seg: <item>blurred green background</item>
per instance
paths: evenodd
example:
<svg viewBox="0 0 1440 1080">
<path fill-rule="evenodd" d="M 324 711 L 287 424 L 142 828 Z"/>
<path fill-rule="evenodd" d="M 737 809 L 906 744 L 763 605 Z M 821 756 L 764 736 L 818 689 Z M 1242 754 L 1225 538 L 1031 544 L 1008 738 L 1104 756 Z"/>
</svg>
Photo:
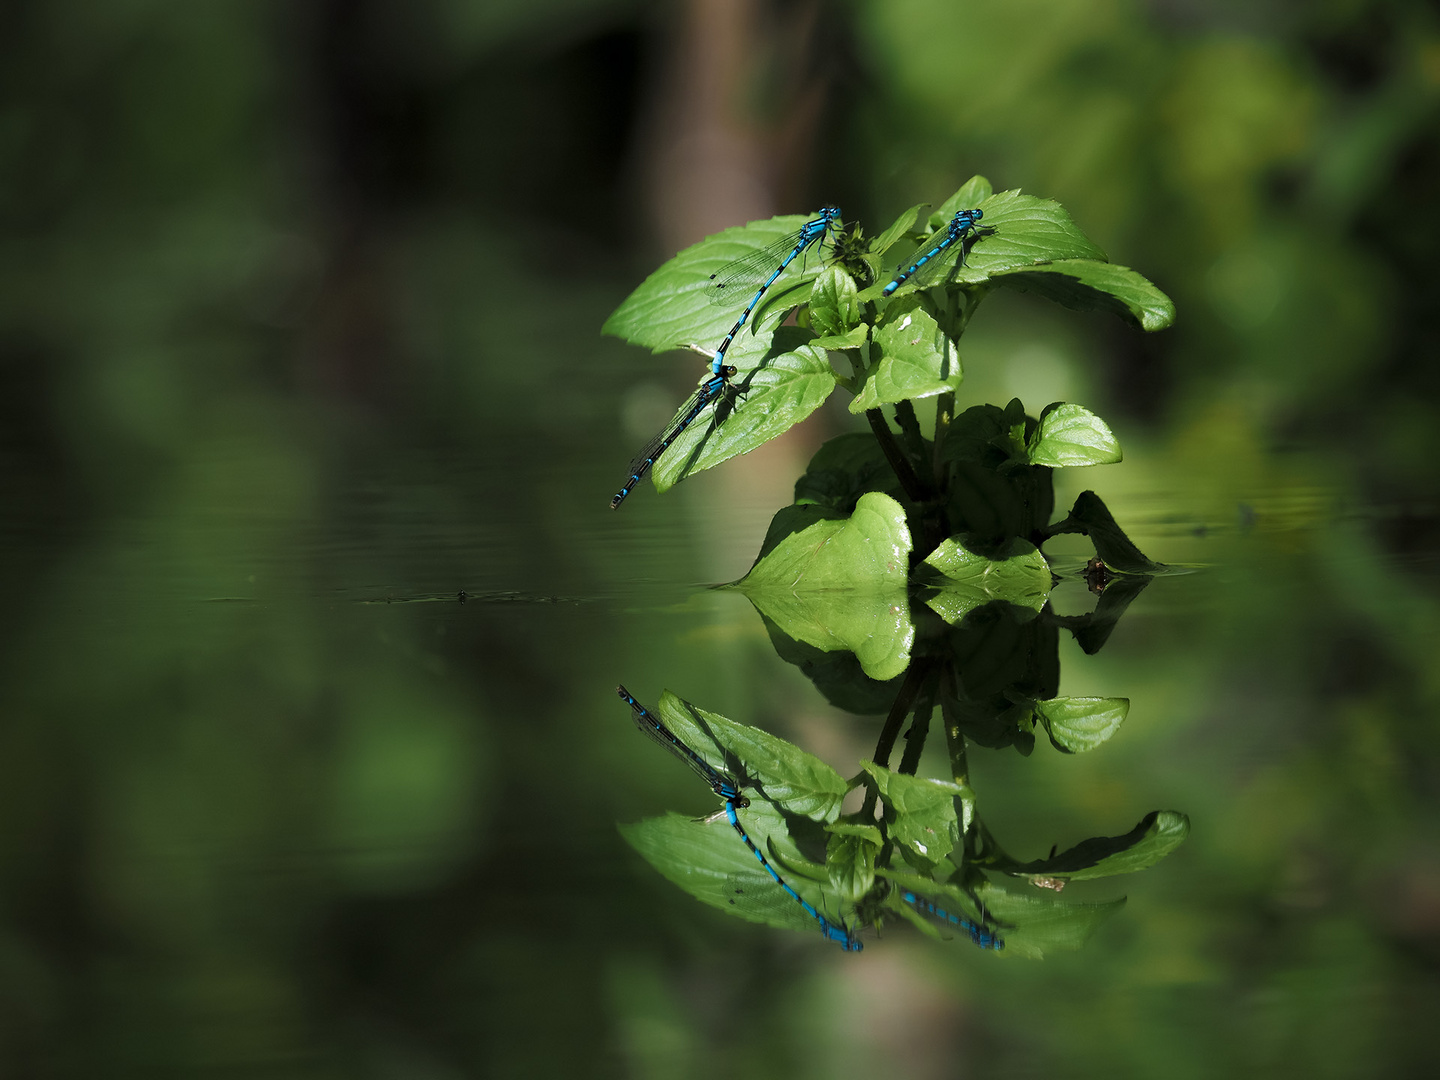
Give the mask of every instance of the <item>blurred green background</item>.
<svg viewBox="0 0 1440 1080">
<path fill-rule="evenodd" d="M 12 0 L 0 9 L 0 568 L 7 603 L 0 699 L 0 1075 L 9 1076 L 957 1076 L 1434 1075 L 1440 928 L 1437 332 L 1440 12 L 1419 0 L 1128 2 L 1121 0 L 526 0 Z M 894 932 L 856 956 L 704 910 L 645 867 L 615 834 L 616 820 L 713 809 L 693 778 L 634 734 L 614 683 L 653 703 L 662 689 L 789 738 L 853 774 L 877 724 L 836 713 L 775 654 L 744 601 L 695 588 L 741 575 L 813 448 L 851 422 L 841 410 L 659 498 L 646 485 L 615 515 L 606 508 L 630 455 L 692 386 L 700 364 L 599 338 L 603 317 L 670 252 L 723 226 L 836 201 L 872 231 L 975 174 L 1063 202 L 1083 229 L 1177 300 L 1178 326 L 1155 337 L 1019 296 L 994 296 L 969 328 L 963 402 L 1075 400 L 1107 418 L 1127 451 L 1123 465 L 1058 476 L 1060 505 L 1093 487 L 1149 556 L 1197 570 L 1150 586 L 1096 658 L 1064 644 L 1064 693 L 1130 696 L 1127 727 L 1093 756 L 972 754 L 987 822 L 1018 857 L 1127 828 L 1154 807 L 1189 813 L 1191 839 L 1152 871 L 1073 892 L 1130 901 L 1084 952 L 1039 964 Z M 1091 599 L 1071 586 L 1056 609 L 1082 611 Z"/>
</svg>

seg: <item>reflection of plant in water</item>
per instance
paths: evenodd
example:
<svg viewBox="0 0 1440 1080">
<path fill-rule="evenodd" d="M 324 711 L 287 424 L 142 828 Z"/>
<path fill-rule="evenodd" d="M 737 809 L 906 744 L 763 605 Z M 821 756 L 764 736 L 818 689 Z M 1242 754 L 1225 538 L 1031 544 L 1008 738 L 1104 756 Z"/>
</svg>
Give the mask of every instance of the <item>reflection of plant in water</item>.
<svg viewBox="0 0 1440 1080">
<path fill-rule="evenodd" d="M 1127 699 L 1059 696 L 1058 632 L 1067 630 L 1087 654 L 1101 649 L 1124 610 L 1163 567 L 1139 552 L 1094 493 L 1083 492 L 1065 517 L 1054 522 L 1053 469 L 1120 461 L 1119 445 L 1105 423 L 1081 406 L 1055 402 L 1031 417 L 1020 401 L 954 410 L 961 373 L 958 342 L 981 299 L 998 285 L 1030 291 L 1072 307 L 1110 310 L 1143 330 L 1160 330 L 1174 319 L 1170 300 L 1134 271 L 1111 265 L 1057 204 L 1012 192 L 997 195 L 977 176 L 914 230 L 920 207 L 912 208 L 868 246 L 858 226 L 846 225 L 828 255 L 777 280 L 726 357 L 736 365 L 735 392 L 681 433 L 653 467 L 658 489 L 755 447 L 803 419 L 840 387 L 871 432 L 842 435 L 821 446 L 796 484 L 794 504 L 776 513 L 751 572 L 733 586 L 752 600 L 782 658 L 798 666 L 837 708 L 886 716 L 872 759 L 850 781 L 788 742 L 664 696 L 658 713 L 687 746 L 745 786 L 751 804 L 727 803 L 740 830 L 803 901 L 790 899 L 729 830 L 671 815 L 626 827 L 625 836 L 661 872 L 700 899 L 753 921 L 814 930 L 808 906 L 859 927 L 903 919 L 932 935 L 965 936 L 979 946 L 1035 956 L 1080 945 L 1124 900 L 1098 904 L 1060 900 L 1066 882 L 1142 870 L 1180 844 L 1189 828 L 1184 814 L 1154 810 L 1122 836 L 1092 838 L 1041 859 L 1018 861 L 1003 850 L 980 817 L 966 757 L 968 744 L 1032 752 L 1038 727 L 1067 754 L 1094 749 L 1126 719 Z M 727 231 L 686 250 L 649 278 L 607 322 L 606 330 L 652 348 L 703 347 L 719 322 L 694 286 L 722 259 L 769 244 L 796 222 L 778 218 Z M 1097 553 L 1083 576 L 1100 598 L 1089 614 L 1061 617 L 1048 606 L 1054 576 L 1041 548 L 1061 532 L 1087 534 Z M 906 238 L 925 251 L 957 209 L 983 208 L 984 228 L 952 246 L 885 298 L 887 252 Z M 949 763 L 948 781 L 916 776 L 937 712 Z M 1028 882 L 1035 891 L 1010 892 L 993 883 L 993 874 Z M 841 814 L 841 800 L 857 787 L 864 792 L 856 812 Z M 914 402 L 934 399 L 934 419 L 923 428 Z M 898 768 L 890 758 L 904 731 L 905 745 Z M 832 354 L 848 362 L 848 374 L 831 367 Z M 779 325 L 796 308 L 796 326 Z"/>
</svg>

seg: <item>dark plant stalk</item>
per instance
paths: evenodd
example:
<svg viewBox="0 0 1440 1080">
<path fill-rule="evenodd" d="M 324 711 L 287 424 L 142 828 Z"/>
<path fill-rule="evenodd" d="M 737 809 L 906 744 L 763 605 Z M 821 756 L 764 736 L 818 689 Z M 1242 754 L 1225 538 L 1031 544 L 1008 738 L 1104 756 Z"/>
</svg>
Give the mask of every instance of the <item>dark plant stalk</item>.
<svg viewBox="0 0 1440 1080">
<path fill-rule="evenodd" d="M 881 447 L 882 451 L 897 477 L 907 497 L 917 503 L 924 503 L 932 496 L 925 489 L 914 469 L 895 439 L 881 409 L 866 409 L 866 418 Z"/>
</svg>

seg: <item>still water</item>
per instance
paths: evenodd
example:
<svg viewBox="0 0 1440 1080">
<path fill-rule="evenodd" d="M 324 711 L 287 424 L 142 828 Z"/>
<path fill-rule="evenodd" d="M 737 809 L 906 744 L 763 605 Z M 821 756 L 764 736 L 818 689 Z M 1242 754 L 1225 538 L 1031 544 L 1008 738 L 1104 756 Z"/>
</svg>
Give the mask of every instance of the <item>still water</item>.
<svg viewBox="0 0 1440 1080">
<path fill-rule="evenodd" d="M 396 448 L 327 465 L 297 432 L 280 439 L 252 428 L 207 439 L 159 485 L 92 528 L 8 526 L 5 540 L 18 606 L 11 610 L 1 768 L 5 1054 L 21 1075 L 604 1076 L 1065 1075 L 1395 1075 L 1430 1059 L 1439 881 L 1434 843 L 1435 559 L 1385 555 L 1373 537 L 1386 515 L 1323 483 L 1324 460 L 1296 456 L 1263 471 L 1187 474 L 1183 446 L 1152 447 L 1114 469 L 1061 480 L 1057 506 L 1094 485 L 1143 551 L 1179 570 L 1150 581 L 1094 656 L 1060 633 L 1061 694 L 1130 699 L 1125 724 L 1093 752 L 970 748 L 970 778 L 987 828 L 1022 862 L 1129 829 L 1152 809 L 1186 814 L 1189 838 L 1148 870 L 1067 885 L 1064 900 L 1127 902 L 1083 947 L 1037 960 L 928 937 L 893 919 L 849 956 L 818 936 L 729 918 L 670 884 L 623 841 L 616 826 L 673 811 L 698 818 L 717 806 L 691 774 L 634 732 L 617 681 L 653 705 L 664 691 L 797 744 L 850 778 L 873 753 L 883 718 L 838 711 L 776 649 L 744 595 L 706 587 L 745 574 L 776 505 L 774 460 L 737 479 L 718 469 L 661 498 L 646 486 L 616 515 L 606 510 L 614 462 L 595 459 L 562 472 L 491 452 Z M 1087 554 L 1083 537 L 1059 537 L 1047 551 L 1065 577 L 1049 598 L 1056 615 L 1081 615 L 1097 602 L 1076 574 Z M 919 774 L 948 775 L 938 734 Z M 496 511 L 496 489 L 546 493 Z M 1006 891 L 1039 893 L 1027 881 L 991 875 Z"/>
</svg>

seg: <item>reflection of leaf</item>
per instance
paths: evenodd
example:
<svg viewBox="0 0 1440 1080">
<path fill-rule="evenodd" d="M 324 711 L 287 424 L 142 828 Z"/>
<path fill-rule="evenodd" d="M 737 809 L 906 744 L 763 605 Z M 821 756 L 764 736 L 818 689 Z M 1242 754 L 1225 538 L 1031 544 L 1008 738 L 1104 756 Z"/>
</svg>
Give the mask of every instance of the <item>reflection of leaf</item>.
<svg viewBox="0 0 1440 1080">
<path fill-rule="evenodd" d="M 875 857 L 882 842 L 878 829 L 873 826 L 856 826 L 836 825 L 830 827 L 832 835 L 827 847 L 826 868 L 830 883 L 838 895 L 851 902 L 858 900 L 870 890 L 874 883 Z"/>
<path fill-rule="evenodd" d="M 628 843 L 667 879 L 701 901 L 746 920 L 804 932 L 816 931 L 819 925 L 773 881 L 723 817 L 709 822 L 696 821 L 673 813 L 618 827 Z M 754 801 L 749 808 L 738 811 L 743 828 L 760 850 L 793 866 L 807 863 L 792 841 L 781 815 L 770 805 Z M 824 887 L 802 875 L 784 874 L 787 883 L 820 911 L 837 911 L 838 901 Z"/>
<path fill-rule="evenodd" d="M 872 492 L 861 497 L 849 518 L 821 517 L 801 530 L 787 532 L 767 550 L 737 586 L 759 610 L 789 636 L 826 651 L 847 649 L 855 653 L 868 677 L 884 681 L 905 669 L 914 635 L 906 593 L 910 536 L 902 506 L 886 495 Z"/>
<path fill-rule="evenodd" d="M 1034 706 L 1035 712 L 1045 726 L 1053 744 L 1063 751 L 1076 753 L 1094 749 L 1110 738 L 1118 729 L 1128 713 L 1129 698 L 1062 697 L 1036 702 Z"/>
<path fill-rule="evenodd" d="M 859 715 L 883 714 L 890 708 L 898 688 L 895 679 L 883 682 L 877 681 L 865 675 L 856 656 L 848 651 L 826 652 L 790 637 L 771 620 L 761 615 L 771 642 L 782 660 L 797 667 L 810 680 L 832 706 Z"/>
<path fill-rule="evenodd" d="M 1123 456 L 1118 443 L 1108 426 L 1097 416 L 1080 406 L 1066 403 L 1054 403 L 1044 410 L 1037 430 L 1029 448 L 1030 464 L 1058 467 L 1095 465 L 1118 462 Z"/>
<path fill-rule="evenodd" d="M 978 876 L 971 882 L 974 888 L 964 888 L 912 874 L 881 869 L 875 872 L 895 885 L 885 899 L 885 907 L 896 912 L 931 937 L 943 936 L 943 926 L 939 927 L 900 900 L 899 889 L 907 889 L 988 928 L 1004 942 L 1001 954 L 1036 959 L 1081 948 L 1104 921 L 1115 914 L 1125 903 L 1124 898 L 1100 903 L 1064 901 L 1053 895 L 1009 893 Z M 956 930 L 952 936 L 968 943 L 963 931 Z"/>
<path fill-rule="evenodd" d="M 1005 928 L 1001 932 L 1006 947 L 1001 956 L 1019 956 L 1030 959 L 1042 959 L 1052 954 L 1078 950 L 1090 939 L 1101 924 L 1118 912 L 1126 902 L 1124 897 L 1096 903 L 1061 900 L 1052 893 L 1012 893 L 986 881 L 974 890 L 990 920 Z"/>
<path fill-rule="evenodd" d="M 911 776 L 895 772 L 865 760 L 862 765 L 874 779 L 880 798 L 887 808 L 888 835 L 894 841 L 912 850 L 929 865 L 934 865 L 947 856 L 959 839 L 959 827 L 954 800 L 964 789 L 952 782 Z"/>
<path fill-rule="evenodd" d="M 1057 626 L 1070 630 L 1077 643 L 1086 654 L 1095 654 L 1108 639 L 1119 619 L 1128 606 L 1153 579 L 1148 576 L 1123 576 L 1111 581 L 1100 596 L 1094 611 L 1080 616 L 1054 616 L 1053 620 Z"/>
<path fill-rule="evenodd" d="M 995 276 L 997 284 L 1024 291 L 1031 291 L 1074 309 L 1109 311 L 1137 328 L 1147 331 L 1157 331 L 1173 325 L 1176 309 L 1170 298 L 1140 274 L 1126 267 L 1087 259 L 1071 259 Z"/>
<path fill-rule="evenodd" d="M 807 219 L 798 215 L 788 215 L 725 230 L 689 247 L 666 262 L 634 290 L 606 322 L 601 330 L 657 352 L 690 344 L 712 349 L 733 325 L 749 296 L 741 297 L 733 308 L 710 304 L 710 275 L 734 260 L 748 256 L 798 231 Z M 811 281 L 819 274 L 824 263 L 820 258 L 804 257 L 796 259 L 770 290 L 760 308 L 751 316 L 740 341 L 777 321 L 786 310 L 807 299 Z"/>
<path fill-rule="evenodd" d="M 1022 864 L 998 853 L 986 862 L 989 867 L 1014 875 L 1052 877 L 1083 880 L 1135 872 L 1152 865 L 1175 849 L 1188 836 L 1189 822 L 1185 814 L 1173 811 L 1151 811 L 1129 832 L 1119 836 L 1090 838 L 1055 856 Z"/>
<path fill-rule="evenodd" d="M 740 390 L 739 400 L 724 402 L 689 426 L 662 455 L 652 470 L 656 489 L 663 492 L 685 477 L 757 448 L 806 418 L 828 398 L 835 388 L 834 374 L 824 349 L 813 345 L 809 332 L 796 327 L 780 327 L 767 350 L 738 341 L 728 355 L 742 370 L 734 381 Z"/>
<path fill-rule="evenodd" d="M 790 812 L 819 821 L 833 821 L 839 812 L 841 802 L 848 789 L 846 781 L 826 763 L 794 745 L 767 732 L 700 709 L 667 692 L 661 698 L 660 711 L 665 722 L 683 731 L 680 721 L 688 721 L 690 726 L 702 729 L 743 764 L 746 781 L 755 781 L 765 798 Z"/>
<path fill-rule="evenodd" d="M 1043 555 L 1029 543 L 1019 540 L 1012 541 L 1003 554 L 991 558 L 973 553 L 952 537 L 944 541 L 926 559 L 924 564 L 939 573 L 940 579 L 928 582 L 940 590 L 925 602 L 951 625 L 955 624 L 971 611 L 993 600 L 1003 600 L 1038 611 L 1044 604 L 1051 586 L 1051 573 Z"/>
</svg>

